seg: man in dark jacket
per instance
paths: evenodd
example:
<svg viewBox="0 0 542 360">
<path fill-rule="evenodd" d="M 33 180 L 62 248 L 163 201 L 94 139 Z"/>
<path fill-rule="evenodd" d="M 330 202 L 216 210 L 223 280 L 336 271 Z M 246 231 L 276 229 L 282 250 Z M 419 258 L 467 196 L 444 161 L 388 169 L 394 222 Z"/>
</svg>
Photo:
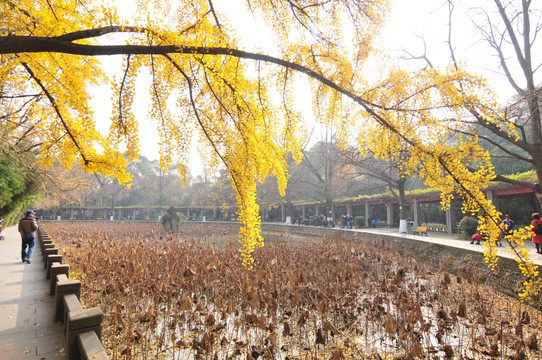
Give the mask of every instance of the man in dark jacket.
<svg viewBox="0 0 542 360">
<path fill-rule="evenodd" d="M 35 217 L 35 212 L 31 210 L 28 210 L 23 218 L 19 222 L 18 230 L 21 235 L 22 241 L 22 245 L 21 258 L 23 262 L 31 263 L 30 258 L 34 248 L 35 244 L 35 237 L 34 233 L 38 228 L 38 226 Z"/>
</svg>

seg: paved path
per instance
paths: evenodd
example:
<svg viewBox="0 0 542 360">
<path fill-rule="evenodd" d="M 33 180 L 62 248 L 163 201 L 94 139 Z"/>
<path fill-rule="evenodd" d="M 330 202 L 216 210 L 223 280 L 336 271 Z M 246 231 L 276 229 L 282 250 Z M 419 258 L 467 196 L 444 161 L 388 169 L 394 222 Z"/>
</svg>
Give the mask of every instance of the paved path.
<svg viewBox="0 0 542 360">
<path fill-rule="evenodd" d="M 375 229 L 361 229 L 356 231 L 372 233 L 370 232 L 379 233 L 394 233 L 394 236 L 400 236 L 426 242 L 435 243 L 441 243 L 445 242 L 448 246 L 459 248 L 467 249 L 483 253 L 486 248 L 482 245 L 470 244 L 470 240 L 460 239 L 459 238 L 458 234 L 451 234 L 444 232 L 428 231 L 428 237 L 424 236 L 407 234 L 399 234 L 399 228 L 377 228 Z M 525 247 L 529 252 L 534 263 L 542 267 L 542 254 L 537 254 L 535 246 L 530 239 L 525 242 Z M 509 250 L 510 248 L 504 239 L 502 241 L 503 246 L 498 247 L 498 256 L 506 258 L 514 258 L 514 255 Z"/>
<path fill-rule="evenodd" d="M 54 321 L 54 296 L 49 295 L 50 282 L 46 277 L 41 249 L 37 243 L 32 255 L 31 264 L 21 263 L 21 239 L 16 227 L 13 226 L 3 230 L 2 234 L 6 238 L 0 244 L 0 360 L 36 359 L 45 360 L 65 359 L 66 344 L 62 324 Z"/>
</svg>

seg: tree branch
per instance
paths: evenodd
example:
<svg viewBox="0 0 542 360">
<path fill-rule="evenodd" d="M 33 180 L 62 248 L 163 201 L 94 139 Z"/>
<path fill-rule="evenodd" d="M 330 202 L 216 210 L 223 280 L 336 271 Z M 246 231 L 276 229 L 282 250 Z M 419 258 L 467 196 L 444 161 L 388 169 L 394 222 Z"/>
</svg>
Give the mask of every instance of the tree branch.
<svg viewBox="0 0 542 360">
<path fill-rule="evenodd" d="M 79 153 L 85 164 L 89 164 L 91 162 L 84 156 L 83 150 L 80 146 L 78 142 L 73 135 L 68 125 L 65 121 L 55 100 L 41 81 L 34 73 L 27 63 L 22 62 L 22 65 L 36 82 L 48 98 L 64 128 L 79 151 Z"/>
</svg>

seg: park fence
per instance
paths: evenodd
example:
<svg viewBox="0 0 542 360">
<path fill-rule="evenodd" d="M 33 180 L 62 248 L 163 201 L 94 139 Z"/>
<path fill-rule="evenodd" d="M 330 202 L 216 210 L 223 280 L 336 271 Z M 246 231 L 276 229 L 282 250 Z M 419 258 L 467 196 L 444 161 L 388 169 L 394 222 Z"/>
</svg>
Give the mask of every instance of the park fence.
<svg viewBox="0 0 542 360">
<path fill-rule="evenodd" d="M 66 357 L 71 360 L 85 360 L 89 359 L 100 360 L 109 360 L 107 354 L 101 343 L 103 313 L 99 307 L 84 309 L 80 301 L 81 281 L 69 279 L 69 264 L 62 263 L 62 255 L 58 254 L 58 250 L 44 228 L 39 225 L 38 232 L 38 239 L 43 253 L 44 267 L 46 271 L 46 278 L 50 280 L 50 295 L 55 297 L 55 314 L 56 320 L 64 323 L 64 333 L 68 346 Z"/>
</svg>

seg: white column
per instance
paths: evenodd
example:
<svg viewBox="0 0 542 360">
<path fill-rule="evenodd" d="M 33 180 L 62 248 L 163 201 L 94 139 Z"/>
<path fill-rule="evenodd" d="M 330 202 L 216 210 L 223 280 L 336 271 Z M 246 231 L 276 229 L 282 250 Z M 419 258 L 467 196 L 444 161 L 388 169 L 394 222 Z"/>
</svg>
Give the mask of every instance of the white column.
<svg viewBox="0 0 542 360">
<path fill-rule="evenodd" d="M 393 205 L 390 201 L 387 205 L 386 203 L 387 209 L 387 225 L 391 226 L 393 222 Z"/>
<path fill-rule="evenodd" d="M 494 192 L 492 190 L 488 190 L 486 193 L 486 198 L 493 203 L 494 207 L 495 206 L 497 205 L 494 203 Z"/>
</svg>

